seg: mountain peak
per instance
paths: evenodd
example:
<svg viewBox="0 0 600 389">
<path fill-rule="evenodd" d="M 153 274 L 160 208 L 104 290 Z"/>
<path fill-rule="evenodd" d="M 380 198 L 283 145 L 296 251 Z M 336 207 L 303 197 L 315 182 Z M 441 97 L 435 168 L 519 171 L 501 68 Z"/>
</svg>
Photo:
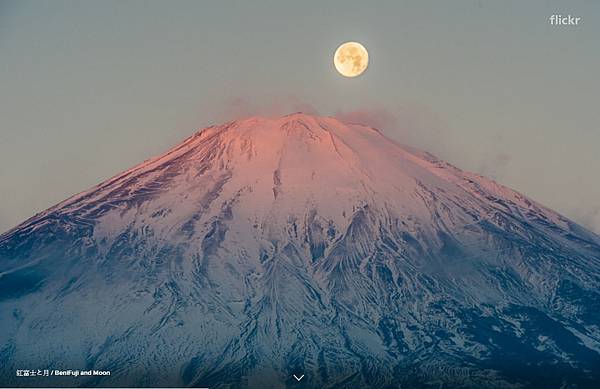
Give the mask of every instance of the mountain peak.
<svg viewBox="0 0 600 389">
<path fill-rule="evenodd" d="M 339 126 L 354 126 L 355 130 L 361 128 L 367 128 L 378 133 L 379 131 L 365 124 L 359 123 L 348 123 L 334 116 L 323 116 L 300 112 L 294 112 L 280 116 L 252 116 L 231 121 L 226 123 L 220 127 L 237 128 L 243 128 L 261 126 L 266 126 L 270 129 L 279 129 L 295 125 L 298 125 L 307 129 L 311 128 L 316 129 L 320 127 L 326 130 L 327 125 Z M 204 129 L 198 131 L 201 133 Z"/>
<path fill-rule="evenodd" d="M 293 372 L 302 372 L 309 387 L 390 387 L 403 382 L 449 383 L 458 387 L 511 387 L 523 384 L 523 375 L 507 365 L 529 371 L 533 365 L 541 368 L 530 387 L 560 368 L 562 375 L 548 387 L 569 384 L 598 372 L 600 343 L 597 325 L 600 282 L 600 240 L 596 236 L 515 191 L 448 164 L 427 153 L 396 144 L 374 129 L 329 118 L 296 113 L 276 118 L 254 117 L 205 128 L 165 153 L 128 170 L 37 215 L 0 238 L 0 303 L 8 315 L 0 315 L 1 334 L 11 347 L 0 350 L 2 376 L 14 377 L 14 371 L 28 365 L 47 366 L 48 359 L 101 370 L 118 362 L 131 370 L 115 369 L 110 377 L 90 383 L 105 386 L 163 385 L 170 386 L 253 387 L 248 381 L 283 387 Z M 145 371 L 145 381 L 132 381 L 128 371 Z M 183 373 L 175 378 L 164 374 L 165 370 Z M 38 342 L 22 335 L 26 327 Z M 510 353 L 497 345 L 511 345 Z"/>
<path fill-rule="evenodd" d="M 286 224 L 289 218 L 302 219 L 315 212 L 329 222 L 345 227 L 350 223 L 357 209 L 370 204 L 372 209 L 384 210 L 384 218 L 389 213 L 410 220 L 413 225 L 431 226 L 439 223 L 440 205 L 452 216 L 451 224 L 444 227 L 449 230 L 490 219 L 494 213 L 510 211 L 550 223 L 564 231 L 570 231 L 572 222 L 516 192 L 483 177 L 463 171 L 440 160 L 428 153 L 395 143 L 373 128 L 364 125 L 345 123 L 335 117 L 324 117 L 297 112 L 279 117 L 254 116 L 202 129 L 164 154 L 146 161 L 87 191 L 81 193 L 34 217 L 15 230 L 31 227 L 58 215 L 95 220 L 108 213 L 116 203 L 121 210 L 133 209 L 141 205 L 152 208 L 165 206 L 178 198 L 189 212 L 200 212 L 193 200 L 209 197 L 233 199 L 248 217 L 263 222 Z M 172 219 L 168 228 L 175 234 L 183 220 Z M 199 225 L 218 215 L 205 210 Z M 435 234 L 436 228 L 423 227 L 422 233 Z M 588 239 L 597 238 L 581 230 Z"/>
</svg>

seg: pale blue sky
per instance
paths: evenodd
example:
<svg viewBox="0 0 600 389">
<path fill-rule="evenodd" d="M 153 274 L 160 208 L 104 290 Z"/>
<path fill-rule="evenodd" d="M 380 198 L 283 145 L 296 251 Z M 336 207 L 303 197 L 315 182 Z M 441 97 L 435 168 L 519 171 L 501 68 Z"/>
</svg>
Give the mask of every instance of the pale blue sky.
<svg viewBox="0 0 600 389">
<path fill-rule="evenodd" d="M 48 207 L 174 145 L 200 127 L 249 113 L 278 113 L 310 109 L 326 115 L 357 110 L 367 111 L 388 136 L 427 150 L 464 169 L 490 176 L 600 232 L 600 76 L 600 1 L 346 1 L 0 1 L 0 233 Z M 370 52 L 371 65 L 363 77 L 346 80 L 335 73 L 330 59 L 337 45 L 348 40 L 361 41 Z M 583 24 L 577 27 L 552 27 L 546 19 L 555 12 L 583 17 Z"/>
</svg>

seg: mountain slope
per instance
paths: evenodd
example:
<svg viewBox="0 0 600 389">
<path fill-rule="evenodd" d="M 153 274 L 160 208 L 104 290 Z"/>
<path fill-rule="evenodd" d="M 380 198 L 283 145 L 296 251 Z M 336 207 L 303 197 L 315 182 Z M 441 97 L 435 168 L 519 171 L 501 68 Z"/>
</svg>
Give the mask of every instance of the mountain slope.
<svg viewBox="0 0 600 389">
<path fill-rule="evenodd" d="M 253 118 L 204 129 L 163 155 L 143 163 L 36 216 L 0 237 L 0 371 L 10 385 L 75 385 L 257 387 L 403 387 L 448 385 L 452 387 L 569 386 L 592 387 L 600 381 L 600 238 L 520 194 L 484 178 L 460 170 L 428 154 L 393 143 L 376 130 L 328 118 L 295 114 L 280 118 Z M 112 370 L 109 377 L 33 379 L 14 378 L 14 371 L 23 367 Z M 300 384 L 291 375 L 306 374 Z"/>
</svg>

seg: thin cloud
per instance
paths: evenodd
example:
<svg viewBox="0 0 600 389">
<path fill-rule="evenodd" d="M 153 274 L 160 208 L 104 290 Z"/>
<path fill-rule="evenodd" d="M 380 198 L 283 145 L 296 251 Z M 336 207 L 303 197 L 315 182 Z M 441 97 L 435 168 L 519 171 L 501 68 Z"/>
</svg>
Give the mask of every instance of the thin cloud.
<svg viewBox="0 0 600 389">
<path fill-rule="evenodd" d="M 386 129 L 392 129 L 398 126 L 398 117 L 390 111 L 380 108 L 376 108 L 374 109 L 363 109 L 351 111 L 336 111 L 333 116 L 344 122 L 361 124 L 376 128 L 381 130 Z"/>
<path fill-rule="evenodd" d="M 294 96 L 289 95 L 276 97 L 256 99 L 239 96 L 226 99 L 221 105 L 221 109 L 216 116 L 219 122 L 234 120 L 255 116 L 280 116 L 294 112 L 301 112 L 316 115 L 318 114 L 317 110 L 311 105 L 301 100 Z"/>
</svg>

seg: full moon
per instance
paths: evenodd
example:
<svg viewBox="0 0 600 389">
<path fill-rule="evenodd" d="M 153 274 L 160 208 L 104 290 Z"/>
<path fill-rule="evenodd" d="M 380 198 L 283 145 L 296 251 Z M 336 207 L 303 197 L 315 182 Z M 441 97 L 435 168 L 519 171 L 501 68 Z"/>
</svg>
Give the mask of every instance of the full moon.
<svg viewBox="0 0 600 389">
<path fill-rule="evenodd" d="M 346 77 L 354 77 L 358 76 L 364 72 L 368 65 L 368 53 L 364 46 L 357 42 L 346 42 L 339 46 L 335 52 L 334 57 L 334 63 L 335 67 L 339 73 Z"/>
</svg>

